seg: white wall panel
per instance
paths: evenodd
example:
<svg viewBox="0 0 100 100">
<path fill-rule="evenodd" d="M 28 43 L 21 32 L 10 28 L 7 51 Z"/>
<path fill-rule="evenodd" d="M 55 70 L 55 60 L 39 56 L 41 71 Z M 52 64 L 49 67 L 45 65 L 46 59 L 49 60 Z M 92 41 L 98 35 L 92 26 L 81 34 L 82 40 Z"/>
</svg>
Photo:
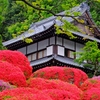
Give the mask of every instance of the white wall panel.
<svg viewBox="0 0 100 100">
<path fill-rule="evenodd" d="M 27 47 L 27 52 L 28 54 L 33 52 L 37 51 L 37 43 L 33 43 L 35 44 L 32 44 L 28 46 Z"/>
<path fill-rule="evenodd" d="M 58 46 L 58 55 L 64 56 L 64 47 Z"/>
<path fill-rule="evenodd" d="M 48 39 L 38 42 L 38 50 L 45 49 L 48 45 Z"/>
<path fill-rule="evenodd" d="M 75 43 L 74 42 L 70 40 L 64 39 L 64 47 L 72 50 L 75 50 Z"/>
<path fill-rule="evenodd" d="M 47 46 L 47 56 L 49 56 L 53 54 L 53 46 L 49 46 L 48 48 Z"/>
</svg>

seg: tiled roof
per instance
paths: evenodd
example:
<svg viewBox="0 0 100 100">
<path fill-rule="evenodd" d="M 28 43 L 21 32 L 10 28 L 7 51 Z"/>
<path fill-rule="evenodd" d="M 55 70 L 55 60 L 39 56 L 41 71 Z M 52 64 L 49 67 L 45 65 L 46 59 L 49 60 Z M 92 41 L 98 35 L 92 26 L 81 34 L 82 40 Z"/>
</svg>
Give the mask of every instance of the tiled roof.
<svg viewBox="0 0 100 100">
<path fill-rule="evenodd" d="M 34 67 L 34 66 L 42 64 L 47 62 L 53 59 L 52 55 L 51 57 L 47 57 L 33 61 L 29 64 Z"/>
<path fill-rule="evenodd" d="M 34 67 L 35 66 L 42 65 L 40 64 L 46 63 L 52 60 L 56 60 L 62 63 L 74 66 L 81 67 L 83 68 L 83 66 L 78 64 L 73 61 L 74 60 L 66 57 L 64 57 L 57 55 L 53 56 L 47 57 L 33 61 L 29 64 L 32 64 L 30 65 Z"/>
<path fill-rule="evenodd" d="M 38 22 L 31 24 L 30 29 L 24 33 L 16 38 L 12 39 L 8 41 L 3 42 L 3 45 L 6 46 L 21 40 L 24 38 L 22 37 L 29 37 L 35 35 L 48 29 L 53 25 L 55 24 L 55 23 L 59 25 L 62 23 L 60 21 L 56 19 L 56 16 L 52 16 L 48 18 Z M 82 14 L 87 10 L 89 9 L 88 5 L 85 3 L 83 3 L 78 6 L 71 9 L 71 11 L 78 12 L 80 12 Z M 70 22 L 71 22 L 74 20 L 70 17 L 62 17 L 65 19 Z M 62 12 L 57 15 L 61 14 L 59 15 L 63 14 L 62 15 L 66 12 Z M 33 31 L 32 30 L 34 31 L 32 33 L 31 31 L 31 34 L 29 30 Z"/>
</svg>

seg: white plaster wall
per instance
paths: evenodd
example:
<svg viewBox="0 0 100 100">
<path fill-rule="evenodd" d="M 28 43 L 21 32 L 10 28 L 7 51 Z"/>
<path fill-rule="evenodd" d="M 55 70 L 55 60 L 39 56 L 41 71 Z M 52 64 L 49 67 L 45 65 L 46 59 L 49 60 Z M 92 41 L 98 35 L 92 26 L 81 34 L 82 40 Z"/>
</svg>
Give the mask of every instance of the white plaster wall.
<svg viewBox="0 0 100 100">
<path fill-rule="evenodd" d="M 64 47 L 72 50 L 75 50 L 75 42 L 74 42 L 70 40 L 64 39 Z"/>
<path fill-rule="evenodd" d="M 49 56 L 53 54 L 53 46 L 49 46 L 48 48 L 47 46 L 47 56 Z"/>
<path fill-rule="evenodd" d="M 58 46 L 58 55 L 64 56 L 64 47 Z"/>
<path fill-rule="evenodd" d="M 32 44 L 28 46 L 27 47 L 27 52 L 28 54 L 33 52 L 37 51 L 37 43 L 33 43 L 35 44 Z"/>
</svg>

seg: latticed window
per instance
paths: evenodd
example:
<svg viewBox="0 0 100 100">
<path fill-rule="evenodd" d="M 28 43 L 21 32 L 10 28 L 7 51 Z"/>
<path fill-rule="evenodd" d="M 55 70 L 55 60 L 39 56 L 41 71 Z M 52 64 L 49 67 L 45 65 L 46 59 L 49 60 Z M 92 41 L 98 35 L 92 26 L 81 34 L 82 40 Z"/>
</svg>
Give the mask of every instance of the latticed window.
<svg viewBox="0 0 100 100">
<path fill-rule="evenodd" d="M 67 49 L 65 49 L 65 56 L 69 58 L 73 58 L 74 59 L 75 58 L 74 51 Z"/>
<path fill-rule="evenodd" d="M 43 51 L 39 51 L 38 54 L 38 59 L 42 58 L 46 56 L 46 50 L 41 50 Z"/>
<path fill-rule="evenodd" d="M 34 53 L 30 56 L 33 58 L 30 59 L 35 60 L 36 60 L 37 57 L 35 56 L 37 56 L 36 53 Z"/>
<path fill-rule="evenodd" d="M 46 49 L 44 50 L 42 50 L 31 54 L 27 56 L 29 61 L 31 61 L 39 59 L 44 57 L 48 54 L 46 54 Z"/>
</svg>

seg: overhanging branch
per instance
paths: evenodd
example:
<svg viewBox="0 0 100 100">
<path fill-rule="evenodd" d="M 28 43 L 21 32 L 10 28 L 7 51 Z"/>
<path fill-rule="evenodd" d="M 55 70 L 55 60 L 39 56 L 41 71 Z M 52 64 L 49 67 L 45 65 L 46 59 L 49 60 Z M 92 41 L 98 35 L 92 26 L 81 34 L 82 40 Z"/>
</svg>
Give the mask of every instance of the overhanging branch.
<svg viewBox="0 0 100 100">
<path fill-rule="evenodd" d="M 29 6 L 35 9 L 40 11 L 44 11 L 50 13 L 55 16 L 67 17 L 71 17 L 73 19 L 77 21 L 78 20 L 74 17 L 78 17 L 76 16 L 66 15 L 62 14 L 64 15 L 60 14 L 56 14 L 51 10 L 46 9 L 38 7 L 35 6 L 28 2 L 29 1 L 24 0 L 20 0 L 21 1 L 28 5 Z M 17 0 L 15 0 L 17 1 L 19 0 Z"/>
</svg>

